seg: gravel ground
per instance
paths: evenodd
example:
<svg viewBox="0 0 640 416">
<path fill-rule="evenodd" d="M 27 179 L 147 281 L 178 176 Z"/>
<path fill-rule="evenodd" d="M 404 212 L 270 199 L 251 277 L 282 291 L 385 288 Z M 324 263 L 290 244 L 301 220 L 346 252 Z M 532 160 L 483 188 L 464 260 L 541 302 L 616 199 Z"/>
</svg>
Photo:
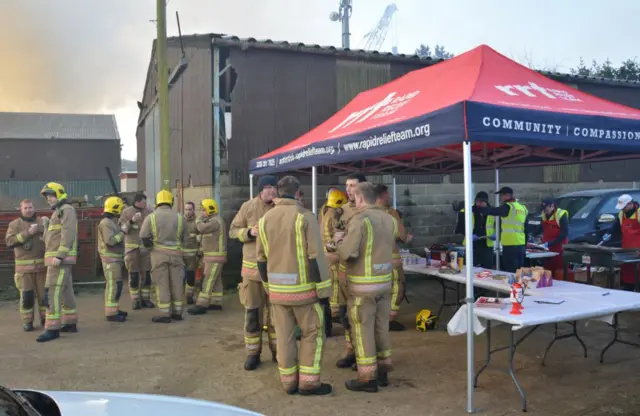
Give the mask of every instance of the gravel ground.
<svg viewBox="0 0 640 416">
<path fill-rule="evenodd" d="M 344 381 L 354 376 L 353 371 L 336 369 L 334 364 L 341 354 L 344 339 L 338 326 L 337 335 L 327 340 L 323 362 L 323 380 L 333 385 L 334 393 L 328 397 L 286 396 L 279 387 L 276 364 L 270 361 L 265 337 L 263 364 L 256 372 L 248 373 L 243 370 L 244 353 L 242 332 L 243 314 L 235 293 L 225 297 L 225 311 L 198 317 L 188 316 L 185 321 L 168 325 L 151 324 L 152 310 L 134 312 L 125 324 L 106 323 L 102 315 L 102 297 L 98 292 L 78 293 L 79 334 L 63 334 L 62 339 L 43 345 L 35 343 L 36 333 L 22 333 L 16 301 L 0 301 L 0 313 L 4 318 L 0 323 L 0 383 L 13 387 L 59 390 L 80 390 L 147 393 L 182 396 L 222 402 L 254 410 L 267 415 L 380 415 L 390 412 L 403 415 L 425 415 L 444 416 L 465 414 L 466 368 L 465 337 L 449 337 L 444 329 L 444 323 L 450 315 L 446 313 L 439 331 L 420 333 L 412 329 L 392 335 L 395 371 L 390 375 L 390 386 L 377 394 L 353 393 L 344 389 Z M 629 409 L 640 408 L 640 388 L 637 383 L 640 366 L 640 350 L 621 345 L 614 346 L 603 365 L 597 361 L 598 352 L 611 336 L 611 330 L 602 323 L 592 322 L 585 328 L 582 323 L 580 331 L 589 349 L 589 357 L 585 359 L 575 339 L 559 341 L 548 357 L 546 368 L 540 365 L 542 351 L 552 336 L 552 328 L 542 328 L 519 347 L 515 363 L 519 378 L 529 397 L 529 413 L 544 415 L 632 415 Z M 496 365 L 483 373 L 476 394 L 476 404 L 483 414 L 492 415 L 520 414 L 520 399 L 508 375 L 499 370 L 506 365 L 506 353 L 498 353 L 494 359 Z M 415 277 L 409 283 L 409 297 L 412 303 L 404 306 L 400 320 L 410 326 L 418 309 L 437 306 L 441 286 Z M 484 355 L 484 335 L 477 338 L 476 359 L 479 366 Z M 624 324 L 639 328 L 640 316 L 625 315 Z M 496 341 L 506 341 L 505 328 L 494 331 Z M 128 310 L 128 299 L 124 301 L 123 310 Z M 628 335 L 639 340 L 636 332 Z"/>
</svg>

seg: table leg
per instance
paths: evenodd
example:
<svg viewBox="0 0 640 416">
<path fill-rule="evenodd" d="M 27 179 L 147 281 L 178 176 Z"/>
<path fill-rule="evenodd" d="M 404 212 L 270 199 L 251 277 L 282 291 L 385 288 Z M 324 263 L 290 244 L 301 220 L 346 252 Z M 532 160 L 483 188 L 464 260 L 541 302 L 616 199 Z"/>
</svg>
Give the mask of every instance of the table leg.
<svg viewBox="0 0 640 416">
<path fill-rule="evenodd" d="M 460 302 L 460 284 L 456 283 L 456 287 L 455 288 L 447 286 L 445 283 L 445 279 L 438 278 L 437 281 L 441 284 L 442 288 L 442 302 L 438 310 L 437 316 L 441 316 L 442 313 L 445 307 L 455 306 L 456 308 L 455 310 L 459 309 L 461 305 Z M 455 292 L 456 296 L 455 303 L 447 303 L 447 291 L 451 291 Z"/>
<path fill-rule="evenodd" d="M 600 357 L 600 363 L 603 363 L 606 351 L 610 349 L 615 343 L 620 343 L 626 345 L 635 347 L 640 348 L 640 344 L 621 339 L 619 337 L 620 328 L 619 327 L 619 314 L 615 314 L 613 321 L 612 328 L 614 332 L 614 336 L 612 340 L 605 346 L 601 352 Z"/>
<path fill-rule="evenodd" d="M 487 321 L 486 336 L 487 343 L 486 344 L 486 350 L 485 361 L 483 365 L 477 372 L 475 378 L 474 385 L 477 389 L 478 383 L 478 379 L 482 372 L 489 366 L 491 359 L 492 352 L 491 347 L 491 320 Z"/>
<path fill-rule="evenodd" d="M 554 324 L 554 337 L 551 341 L 546 347 L 544 351 L 542 362 L 542 366 L 545 366 L 545 361 L 548 354 L 551 348 L 556 341 L 569 338 L 576 338 L 581 345 L 583 349 L 585 359 L 587 356 L 587 348 L 585 344 L 578 334 L 577 329 L 577 321 L 571 322 L 572 328 L 572 332 L 565 334 L 558 334 L 558 323 Z"/>
<path fill-rule="evenodd" d="M 512 379 L 518 391 L 521 396 L 522 404 L 522 411 L 525 412 L 527 411 L 526 406 L 526 395 L 524 390 L 520 384 L 515 374 L 515 370 L 513 365 L 515 356 L 516 346 L 514 339 L 514 332 L 512 329 L 510 332 L 509 361 L 508 372 Z"/>
</svg>

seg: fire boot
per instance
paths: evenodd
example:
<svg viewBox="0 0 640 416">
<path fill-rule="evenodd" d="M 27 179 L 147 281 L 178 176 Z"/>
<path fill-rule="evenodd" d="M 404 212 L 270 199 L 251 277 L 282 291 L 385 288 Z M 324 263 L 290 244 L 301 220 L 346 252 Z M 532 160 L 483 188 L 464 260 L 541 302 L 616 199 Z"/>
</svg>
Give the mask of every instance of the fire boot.
<svg viewBox="0 0 640 416">
<path fill-rule="evenodd" d="M 141 301 L 139 300 L 134 300 L 132 304 L 132 309 L 135 310 L 140 310 L 142 307 Z"/>
<path fill-rule="evenodd" d="M 355 371 L 357 372 L 358 370 L 357 363 L 354 363 L 351 368 L 353 370 L 351 371 Z"/>
<path fill-rule="evenodd" d="M 401 331 L 405 331 L 407 329 L 406 326 L 399 322 L 395 321 L 390 321 L 389 324 L 389 331 L 397 332 Z"/>
<path fill-rule="evenodd" d="M 118 315 L 125 317 L 125 318 L 128 317 L 128 313 L 124 311 L 118 311 Z"/>
<path fill-rule="evenodd" d="M 252 371 L 256 369 L 260 364 L 260 356 L 258 355 L 249 355 L 246 360 L 244 364 L 244 369 L 247 371 Z"/>
<path fill-rule="evenodd" d="M 364 382 L 359 380 L 349 380 L 345 382 L 345 387 L 349 390 L 359 392 L 363 392 L 374 393 L 378 392 L 378 385 L 376 379 L 368 382 Z"/>
<path fill-rule="evenodd" d="M 60 332 L 71 333 L 76 333 L 78 332 L 77 325 L 75 324 L 65 324 L 67 325 L 62 325 Z"/>
<path fill-rule="evenodd" d="M 32 332 L 34 329 L 33 323 L 26 323 L 28 324 L 24 324 L 23 327 L 24 332 Z"/>
<path fill-rule="evenodd" d="M 144 308 L 155 308 L 155 304 L 152 301 L 148 300 L 144 300 L 141 302 L 141 306 Z"/>
<path fill-rule="evenodd" d="M 50 341 L 59 338 L 59 331 L 57 330 L 45 330 L 42 334 L 37 337 L 36 341 L 40 343 L 42 343 Z"/>
<path fill-rule="evenodd" d="M 172 320 L 182 321 L 183 320 L 183 316 L 180 314 L 172 314 L 171 317 Z"/>
<path fill-rule="evenodd" d="M 329 384 L 325 383 L 321 383 L 319 386 L 314 389 L 308 390 L 304 389 L 300 389 L 298 390 L 299 394 L 303 396 L 320 395 L 326 395 L 331 393 L 332 391 L 332 386 Z"/>
<path fill-rule="evenodd" d="M 388 385 L 388 373 L 386 372 L 378 371 L 377 380 L 377 382 L 378 386 L 383 387 L 387 387 Z"/>
<path fill-rule="evenodd" d="M 289 395 L 296 395 L 294 394 L 298 393 L 298 387 L 296 386 L 292 387 L 288 388 L 290 389 L 285 390 L 286 394 Z"/>
<path fill-rule="evenodd" d="M 201 315 L 206 314 L 206 313 L 208 309 L 202 306 L 196 306 L 192 308 L 190 308 L 187 310 L 188 314 L 193 315 Z"/>
<path fill-rule="evenodd" d="M 213 305 L 209 305 L 208 309 L 211 310 L 215 310 L 219 311 L 223 309 L 224 308 L 220 305 L 215 305 L 215 304 Z"/>
<path fill-rule="evenodd" d="M 278 363 L 277 362 L 277 354 L 276 352 L 272 352 L 272 362 Z"/>
<path fill-rule="evenodd" d="M 112 315 L 114 316 L 110 316 L 106 317 L 106 320 L 109 322 L 124 322 L 126 321 L 126 317 L 122 315 Z"/>
<path fill-rule="evenodd" d="M 356 363 L 356 359 L 355 355 L 348 355 L 343 358 L 337 361 L 336 366 L 339 368 L 350 368 Z"/>
<path fill-rule="evenodd" d="M 188 305 L 192 305 L 196 302 L 194 302 L 194 298 L 193 295 L 188 295 L 187 298 L 187 303 Z"/>
<path fill-rule="evenodd" d="M 170 323 L 172 322 L 171 317 L 163 316 L 156 316 L 152 317 L 152 322 L 157 323 Z"/>
</svg>

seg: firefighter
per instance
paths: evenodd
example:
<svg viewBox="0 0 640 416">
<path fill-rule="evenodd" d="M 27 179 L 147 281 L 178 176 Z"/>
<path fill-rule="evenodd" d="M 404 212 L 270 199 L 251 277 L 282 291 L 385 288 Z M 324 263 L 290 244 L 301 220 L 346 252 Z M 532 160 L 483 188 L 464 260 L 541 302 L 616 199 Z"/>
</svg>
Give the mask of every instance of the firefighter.
<svg viewBox="0 0 640 416">
<path fill-rule="evenodd" d="M 487 193 L 481 191 L 476 194 L 472 211 L 472 231 L 474 266 L 489 269 L 493 269 L 494 260 L 494 251 L 493 253 L 494 241 L 490 238 L 495 238 L 495 218 L 482 212 L 482 209 L 489 206 L 488 201 L 489 197 Z M 455 233 L 465 235 L 465 211 L 463 209 L 459 211 Z M 466 237 L 462 243 L 464 247 L 466 241 Z"/>
<path fill-rule="evenodd" d="M 204 314 L 209 310 L 222 310 L 223 285 L 222 276 L 222 269 L 225 262 L 227 254 L 226 247 L 226 228 L 223 219 L 219 216 L 218 205 L 216 201 L 212 199 L 206 199 L 201 201 L 201 206 L 205 214 L 196 221 L 197 232 L 201 237 L 200 249 L 203 255 L 204 267 L 204 274 L 202 281 L 200 290 L 195 307 L 189 309 L 188 313 L 194 315 L 199 315 Z"/>
<path fill-rule="evenodd" d="M 44 332 L 37 338 L 37 342 L 47 342 L 59 338 L 59 332 L 78 333 L 76 303 L 73 289 L 72 274 L 72 265 L 76 264 L 78 237 L 77 233 L 78 227 L 76 211 L 68 201 L 66 192 L 63 186 L 58 183 L 50 182 L 43 187 L 41 193 L 53 211 L 47 228 L 44 232 L 45 252 L 45 263 L 47 267 L 44 298 L 43 302 L 47 307 L 46 319 Z"/>
<path fill-rule="evenodd" d="M 344 228 L 340 220 L 342 213 L 342 206 L 348 201 L 346 193 L 336 188 L 332 188 L 327 197 L 327 201 L 323 206 L 321 213 L 321 218 L 322 242 L 326 253 L 326 244 L 333 240 L 335 232 L 344 232 Z M 340 315 L 339 306 L 340 308 L 339 297 L 338 264 L 334 263 L 328 265 L 329 269 L 329 273 L 332 283 L 332 292 L 330 300 L 331 314 L 333 319 L 340 319 Z"/>
<path fill-rule="evenodd" d="M 392 285 L 391 312 L 389 326 L 389 331 L 402 331 L 406 330 L 406 326 L 396 320 L 400 310 L 400 305 L 405 296 L 405 279 L 403 265 L 399 250 L 398 245 L 394 243 L 392 255 L 393 263 Z M 392 216 L 396 224 L 396 228 L 398 232 L 396 236 L 396 241 L 406 243 L 411 242 L 413 238 L 412 234 L 406 232 L 402 219 L 398 211 L 390 206 L 390 198 L 387 185 L 382 184 L 375 185 L 376 199 L 376 204 L 380 206 L 383 210 Z"/>
<path fill-rule="evenodd" d="M 542 201 L 542 207 L 543 211 L 541 220 L 542 236 L 543 245 L 551 252 L 560 253 L 556 256 L 545 260 L 544 265 L 545 269 L 549 270 L 554 274 L 563 268 L 563 262 L 562 258 L 563 252 L 563 245 L 568 243 L 569 222 L 568 219 L 569 215 L 567 211 L 557 207 L 553 199 L 549 198 Z"/>
<path fill-rule="evenodd" d="M 183 250 L 185 270 L 185 288 L 187 299 L 187 304 L 191 305 L 194 304 L 194 296 L 196 275 L 196 271 L 198 267 L 198 248 L 199 244 L 197 238 L 195 208 L 195 204 L 192 202 L 187 202 L 184 206 L 184 221 L 188 234 L 188 238 L 184 245 Z"/>
<path fill-rule="evenodd" d="M 20 294 L 20 313 L 22 318 L 24 332 L 30 332 L 34 330 L 33 324 L 35 311 L 34 307 L 39 306 L 39 317 L 42 327 L 45 323 L 46 307 L 43 302 L 45 288 L 44 243 L 42 238 L 48 219 L 37 217 L 31 200 L 23 200 L 20 204 L 20 217 L 10 222 L 7 229 L 5 240 L 7 248 L 14 250 L 15 264 L 15 282 Z"/>
<path fill-rule="evenodd" d="M 503 271 L 515 273 L 517 269 L 523 268 L 526 256 L 526 246 L 528 237 L 526 227 L 528 212 L 527 208 L 516 200 L 513 189 L 509 187 L 503 187 L 495 194 L 500 195 L 502 204 L 498 207 L 489 207 L 479 208 L 478 212 L 485 215 L 497 216 L 501 218 L 501 231 L 500 235 L 502 250 L 502 256 L 501 267 Z M 492 240 L 495 239 L 495 235 L 487 237 Z"/>
<path fill-rule="evenodd" d="M 258 196 L 244 203 L 232 221 L 229 232 L 229 237 L 240 241 L 243 245 L 243 253 L 241 274 L 242 280 L 238 287 L 240 300 L 245 308 L 245 345 L 247 356 L 244 366 L 245 370 L 250 371 L 254 370 L 259 366 L 262 347 L 262 340 L 263 324 L 268 326 L 269 344 L 272 354 L 272 360 L 276 362 L 276 335 L 271 320 L 263 315 L 269 312 L 267 296 L 257 269 L 256 256 L 256 239 L 258 235 L 258 220 L 275 205 L 273 200 L 276 196 L 276 190 L 277 182 L 275 177 L 268 175 L 260 178 L 258 182 Z"/>
<path fill-rule="evenodd" d="M 149 252 L 142 244 L 140 240 L 139 233 L 141 225 L 146 218 L 152 211 L 148 208 L 146 196 L 142 192 L 135 194 L 133 205 L 126 208 L 122 211 L 119 222 L 122 230 L 125 235 L 125 255 L 124 259 L 129 277 L 129 290 L 133 305 L 131 309 L 136 310 L 143 308 L 154 308 L 155 306 L 151 301 L 151 266 Z"/>
<path fill-rule="evenodd" d="M 188 237 L 188 230 L 184 223 L 183 216 L 172 210 L 174 202 L 173 194 L 166 190 L 161 190 L 156 197 L 156 209 L 144 221 L 139 233 L 140 238 L 145 248 L 150 249 L 151 271 L 151 278 L 157 289 L 157 301 L 160 314 L 152 318 L 152 322 L 159 323 L 170 323 L 174 320 L 183 320 L 184 268 L 182 248 Z"/>
<path fill-rule="evenodd" d="M 281 382 L 287 394 L 324 395 L 331 393 L 331 386 L 320 381 L 321 360 L 323 351 L 325 311 L 329 310 L 329 298 L 331 291 L 331 284 L 321 242 L 319 227 L 313 213 L 299 206 L 296 200 L 300 190 L 300 182 L 292 176 L 286 176 L 278 182 L 279 198 L 275 200 L 275 207 L 264 215 L 259 221 L 259 235 L 257 241 L 257 263 L 261 279 L 268 292 L 277 338 L 277 360 Z M 302 330 L 299 353 L 293 333 L 297 324 Z"/>
<path fill-rule="evenodd" d="M 336 363 L 337 368 L 351 368 L 356 364 L 355 359 L 355 355 L 351 339 L 351 334 L 349 321 L 350 317 L 347 312 L 348 282 L 346 278 L 346 260 L 340 260 L 338 266 L 339 288 L 339 295 L 338 299 L 340 319 L 345 330 L 345 356 Z M 345 185 L 346 192 L 349 202 L 341 207 L 342 211 L 339 222 L 339 226 L 343 231 L 334 233 L 334 242 L 343 238 L 345 233 L 348 229 L 349 222 L 356 212 L 356 205 L 355 192 L 358 184 L 368 182 L 363 174 L 352 174 L 347 177 Z M 330 264 L 337 260 L 337 255 L 330 255 Z"/>
<path fill-rule="evenodd" d="M 318 220 L 319 224 L 323 224 L 323 220 L 325 209 L 327 206 L 327 202 L 320 207 L 318 215 Z M 337 190 L 339 188 L 334 187 L 330 187 L 327 191 L 325 197 L 328 200 L 330 194 L 333 190 Z"/>
<path fill-rule="evenodd" d="M 374 186 L 367 182 L 358 184 L 352 192 L 355 198 L 357 213 L 350 221 L 347 232 L 343 240 L 338 240 L 335 249 L 341 261 L 345 261 L 347 266 L 346 275 L 348 282 L 348 310 L 357 366 L 358 378 L 345 383 L 347 389 L 354 391 L 377 392 L 379 386 L 384 387 L 388 385 L 388 373 L 391 369 L 391 345 L 389 331 L 389 319 L 391 312 L 392 277 L 393 271 L 392 254 L 397 234 L 396 221 L 376 204 L 376 196 Z"/>
<path fill-rule="evenodd" d="M 640 249 L 640 216 L 638 212 L 639 205 L 629 194 L 623 194 L 618 199 L 616 209 L 620 210 L 617 221 L 613 224 L 611 234 L 607 234 L 603 237 L 603 241 L 620 242 L 622 248 L 631 248 Z M 634 264 L 623 264 L 621 267 L 621 284 L 625 290 L 634 290 L 636 279 L 636 268 Z"/>
<path fill-rule="evenodd" d="M 119 218 L 124 207 L 124 202 L 120 197 L 112 196 L 105 200 L 103 211 L 103 217 L 98 226 L 98 250 L 101 260 L 106 283 L 105 290 L 105 312 L 106 320 L 112 322 L 125 322 L 128 313 L 119 309 L 119 302 L 123 289 L 124 247 L 124 234 L 118 225 Z"/>
</svg>

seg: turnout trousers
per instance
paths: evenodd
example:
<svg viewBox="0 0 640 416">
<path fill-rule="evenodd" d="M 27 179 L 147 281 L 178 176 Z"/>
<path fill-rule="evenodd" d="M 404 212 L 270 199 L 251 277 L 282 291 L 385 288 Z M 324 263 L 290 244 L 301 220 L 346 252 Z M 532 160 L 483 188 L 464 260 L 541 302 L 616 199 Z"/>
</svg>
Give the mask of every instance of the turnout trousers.
<svg viewBox="0 0 640 416">
<path fill-rule="evenodd" d="M 339 264 L 329 264 L 329 274 L 331 279 L 332 285 L 332 292 L 330 300 L 330 304 L 331 312 L 332 317 L 340 317 L 340 299 L 339 274 Z"/>
<path fill-rule="evenodd" d="M 365 382 L 376 380 L 377 371 L 386 372 L 392 371 L 391 352 L 391 341 L 389 331 L 389 318 L 391 310 L 391 296 L 387 293 L 379 295 L 371 295 L 349 296 L 348 303 L 351 331 L 356 358 L 358 373 L 358 380 Z"/>
<path fill-rule="evenodd" d="M 273 325 L 269 301 L 262 282 L 243 277 L 243 281 L 239 284 L 239 294 L 240 300 L 245 309 L 245 321 L 244 326 L 245 340 L 245 344 L 247 355 L 260 355 L 262 350 L 262 333 L 265 326 L 269 339 L 269 346 L 272 353 L 276 353 L 276 333 Z"/>
<path fill-rule="evenodd" d="M 45 327 L 46 330 L 60 330 L 63 325 L 71 325 L 77 323 L 77 316 L 75 296 L 73 291 L 72 272 L 72 265 L 62 265 L 60 266 L 48 266 L 46 274 L 44 299 L 43 302 L 47 307 Z"/>
<path fill-rule="evenodd" d="M 198 296 L 196 304 L 203 307 L 207 308 L 211 305 L 221 305 L 223 294 L 222 272 L 223 264 L 215 262 L 205 262 L 204 269 L 204 275 L 202 279 L 201 291 Z"/>
<path fill-rule="evenodd" d="M 136 248 L 126 253 L 124 257 L 126 269 L 127 269 L 129 277 L 129 287 L 131 299 L 134 301 L 143 300 L 151 300 L 151 277 L 150 273 L 151 269 L 151 260 L 149 251 L 142 248 Z"/>
<path fill-rule="evenodd" d="M 339 316 L 342 324 L 345 330 L 345 349 L 346 355 L 354 355 L 353 345 L 351 339 L 351 327 L 347 304 L 348 294 L 348 282 L 346 274 L 346 263 L 340 262 L 338 266 L 338 284 L 334 288 L 337 286 L 338 290 Z"/>
<path fill-rule="evenodd" d="M 110 262 L 108 263 L 103 261 L 102 265 L 106 284 L 105 289 L 105 315 L 106 317 L 119 315 L 119 302 L 123 288 L 123 264 L 119 262 Z"/>
<path fill-rule="evenodd" d="M 183 309 L 184 285 L 183 281 L 184 277 L 184 267 L 182 253 L 174 254 L 169 254 L 157 251 L 151 251 L 151 279 L 156 287 L 157 305 L 161 316 L 171 317 L 171 315 L 182 315 Z"/>
<path fill-rule="evenodd" d="M 391 310 L 389 320 L 394 321 L 396 320 L 400 310 L 400 305 L 403 299 L 404 295 L 405 280 L 404 271 L 402 265 L 398 266 L 394 265 L 392 276 L 392 283 L 391 306 Z"/>
<path fill-rule="evenodd" d="M 184 253 L 185 280 L 185 292 L 188 297 L 193 297 L 195 293 L 196 289 L 196 272 L 198 268 L 199 264 L 199 258 L 195 252 L 193 253 Z"/>
<path fill-rule="evenodd" d="M 304 305 L 290 306 L 275 304 L 271 305 L 277 340 L 277 354 L 278 368 L 281 382 L 285 390 L 297 387 L 304 390 L 311 390 L 320 386 L 320 374 L 324 340 L 324 311 L 318 302 Z M 300 327 L 302 334 L 299 350 L 296 342 L 295 331 L 296 325 Z"/>
<path fill-rule="evenodd" d="M 36 306 L 39 307 L 38 314 L 41 321 L 46 318 L 46 307 L 44 304 L 45 280 L 46 272 L 44 268 L 40 270 L 31 272 L 16 272 L 14 277 L 16 286 L 20 295 L 20 305 L 19 309 L 23 324 L 29 324 L 33 323 Z"/>
</svg>

